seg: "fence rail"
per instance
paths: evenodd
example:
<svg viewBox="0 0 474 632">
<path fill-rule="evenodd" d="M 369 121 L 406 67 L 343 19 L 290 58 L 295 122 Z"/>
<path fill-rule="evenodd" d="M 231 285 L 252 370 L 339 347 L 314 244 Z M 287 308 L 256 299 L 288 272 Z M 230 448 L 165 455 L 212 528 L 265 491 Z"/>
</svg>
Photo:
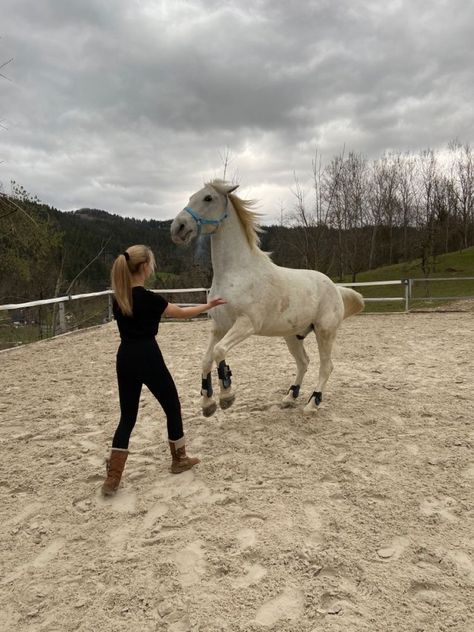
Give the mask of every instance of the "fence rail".
<svg viewBox="0 0 474 632">
<path fill-rule="evenodd" d="M 102 297 L 107 297 L 107 305 L 92 316 L 100 317 L 99 322 L 106 322 L 112 319 L 112 290 L 105 291 L 57 297 L 50 299 L 31 301 L 20 303 L 0 305 L 0 317 L 2 312 L 13 312 L 10 319 L 10 324 L 19 327 L 26 324 L 35 325 L 39 328 L 40 333 L 39 337 L 48 337 L 65 332 L 69 329 L 77 329 L 82 327 L 68 322 L 68 314 L 66 314 L 66 305 L 73 307 L 73 302 L 85 299 L 96 299 Z M 364 296 L 365 303 L 404 303 L 404 311 L 409 313 L 411 305 L 426 301 L 450 301 L 464 299 L 474 299 L 473 295 L 450 296 L 434 295 L 428 291 L 426 296 L 415 296 L 415 286 L 422 284 L 430 284 L 434 282 L 461 282 L 474 281 L 474 277 L 449 277 L 447 278 L 410 278 L 397 280 L 345 283 L 337 283 L 336 285 L 358 288 L 381 288 L 386 286 L 392 293 L 397 286 L 401 289 L 400 295 L 394 296 Z M 41 309 L 49 305 L 53 305 L 53 313 L 46 325 L 39 317 L 39 324 L 33 320 L 29 322 L 16 322 L 13 316 L 22 310 L 33 308 Z M 166 295 L 186 295 L 200 293 L 205 295 L 207 302 L 210 288 L 195 288 L 165 289 L 151 290 Z M 13 346 L 22 342 L 7 341 L 0 338 L 0 346 Z M 83 313 L 81 324 L 88 323 L 94 319 L 89 314 Z M 192 306 L 198 303 L 177 301 L 180 306 Z M 3 323 L 4 327 L 10 326 Z"/>
<path fill-rule="evenodd" d="M 410 312 L 410 303 L 416 302 L 449 301 L 469 299 L 474 299 L 474 295 L 440 296 L 434 296 L 431 294 L 427 296 L 414 296 L 414 286 L 429 282 L 455 282 L 474 281 L 474 277 L 434 277 L 432 278 L 409 278 L 397 280 L 369 282 L 339 283 L 335 284 L 347 287 L 390 286 L 401 286 L 403 289 L 403 296 L 393 297 L 372 297 L 364 296 L 365 302 L 381 303 L 388 302 L 405 302 L 405 312 Z"/>
<path fill-rule="evenodd" d="M 6 349 L 30 342 L 59 335 L 70 331 L 105 323 L 113 319 L 113 293 L 111 289 L 105 291 L 56 297 L 48 299 L 0 305 L 0 349 Z M 166 295 L 177 295 L 177 304 L 184 307 L 199 304 L 193 301 L 193 294 L 205 295 L 206 299 L 200 303 L 208 301 L 209 288 L 168 289 L 151 290 Z"/>
</svg>

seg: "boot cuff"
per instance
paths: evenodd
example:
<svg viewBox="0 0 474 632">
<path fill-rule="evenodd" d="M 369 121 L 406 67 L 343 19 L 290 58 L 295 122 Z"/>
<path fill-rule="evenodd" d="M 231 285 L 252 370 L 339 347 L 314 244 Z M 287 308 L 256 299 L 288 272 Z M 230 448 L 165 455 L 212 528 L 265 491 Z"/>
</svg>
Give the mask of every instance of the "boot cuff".
<svg viewBox="0 0 474 632">
<path fill-rule="evenodd" d="M 169 440 L 169 442 L 173 444 L 176 449 L 177 449 L 181 448 L 185 446 L 185 440 L 184 436 L 177 440 Z"/>
</svg>

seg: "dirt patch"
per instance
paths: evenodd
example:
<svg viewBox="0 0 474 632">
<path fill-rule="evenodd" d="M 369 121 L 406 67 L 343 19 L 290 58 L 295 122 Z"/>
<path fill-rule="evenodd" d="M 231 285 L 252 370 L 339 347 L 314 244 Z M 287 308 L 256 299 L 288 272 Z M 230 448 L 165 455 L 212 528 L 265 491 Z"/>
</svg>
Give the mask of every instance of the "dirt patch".
<svg viewBox="0 0 474 632">
<path fill-rule="evenodd" d="M 448 312 L 463 312 L 474 313 L 474 299 L 459 299 L 461 300 L 452 301 L 448 303 L 440 305 L 435 305 L 431 307 L 416 308 L 411 310 L 412 313 L 428 313 L 435 312 L 439 313 Z"/>
</svg>

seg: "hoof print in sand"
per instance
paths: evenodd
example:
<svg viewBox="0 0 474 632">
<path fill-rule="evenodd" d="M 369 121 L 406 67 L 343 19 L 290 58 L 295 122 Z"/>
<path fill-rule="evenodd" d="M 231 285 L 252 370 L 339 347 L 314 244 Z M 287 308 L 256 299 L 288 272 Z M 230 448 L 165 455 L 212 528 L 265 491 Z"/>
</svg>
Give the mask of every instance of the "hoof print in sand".
<svg viewBox="0 0 474 632">
<path fill-rule="evenodd" d="M 302 617 L 304 608 L 304 597 L 302 592 L 295 588 L 291 587 L 286 587 L 284 591 L 278 596 L 262 605 L 259 609 L 256 614 L 255 620 L 258 624 L 269 627 L 274 625 L 277 621 L 284 620 L 294 621 Z"/>
</svg>

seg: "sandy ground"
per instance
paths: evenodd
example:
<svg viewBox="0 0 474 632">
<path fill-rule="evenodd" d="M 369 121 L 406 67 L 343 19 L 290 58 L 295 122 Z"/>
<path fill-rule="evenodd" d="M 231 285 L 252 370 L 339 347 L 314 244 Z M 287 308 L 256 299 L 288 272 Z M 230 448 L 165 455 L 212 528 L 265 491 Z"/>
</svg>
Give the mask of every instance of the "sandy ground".
<svg viewBox="0 0 474 632">
<path fill-rule="evenodd" d="M 297 408 L 283 411 L 278 404 L 292 381 L 295 368 L 282 339 L 253 338 L 236 348 L 229 358 L 238 394 L 234 407 L 206 420 L 199 409 L 200 360 L 209 327 L 208 321 L 162 324 L 159 341 L 182 398 L 189 452 L 203 458 L 200 467 L 178 476 L 169 475 L 163 413 L 145 391 L 122 486 L 115 499 L 104 501 L 99 494 L 104 455 L 119 415 L 113 362 L 119 338 L 112 324 L 1 353 L 1 541 L 0 618 L 2 631 L 167 632 L 276 631 L 314 632 L 391 631 L 474 631 L 473 419 L 474 313 L 447 313 L 354 317 L 342 325 L 335 352 L 335 366 L 321 410 L 313 417 L 304 416 L 301 409 L 313 388 L 318 364 L 314 339 L 306 341 L 313 358 Z"/>
</svg>

